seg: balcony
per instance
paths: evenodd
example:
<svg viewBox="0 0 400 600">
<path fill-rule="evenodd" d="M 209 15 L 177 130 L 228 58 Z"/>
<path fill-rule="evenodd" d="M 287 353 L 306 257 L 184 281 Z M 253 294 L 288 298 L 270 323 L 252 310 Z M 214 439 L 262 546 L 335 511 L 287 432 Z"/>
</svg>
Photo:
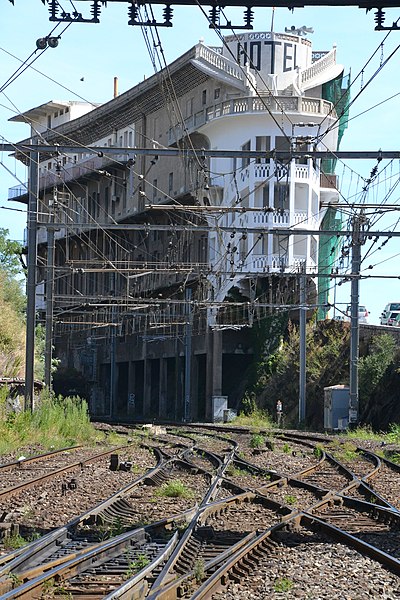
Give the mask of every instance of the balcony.
<svg viewBox="0 0 400 600">
<path fill-rule="evenodd" d="M 28 184 L 19 184 L 21 185 L 14 186 L 8 189 L 8 200 L 12 200 L 18 198 L 27 194 L 28 192 Z"/>
<path fill-rule="evenodd" d="M 312 116 L 318 115 L 324 117 L 329 115 L 333 118 L 336 118 L 336 113 L 331 102 L 322 99 L 296 96 L 276 96 L 268 95 L 261 97 L 252 96 L 227 100 L 218 104 L 208 107 L 184 120 L 184 125 L 178 124 L 168 130 L 168 145 L 174 145 L 183 137 L 193 132 L 203 125 L 219 118 L 246 114 L 277 113 L 287 112 L 305 114 Z"/>
<path fill-rule="evenodd" d="M 265 255 L 253 255 L 251 262 L 251 268 L 252 272 L 257 273 L 281 272 L 289 269 L 294 272 L 300 272 L 303 266 L 306 262 L 306 257 L 301 255 L 293 257 L 293 264 L 289 265 L 287 256 L 282 256 L 274 254 L 269 256 Z M 309 257 L 307 259 L 307 272 L 312 273 L 316 271 L 317 266 L 314 260 Z"/>
<path fill-rule="evenodd" d="M 319 226 L 317 219 L 312 215 L 308 215 L 306 211 L 302 210 L 295 210 L 291 219 L 290 211 L 277 209 L 273 212 L 261 209 L 258 211 L 250 211 L 246 213 L 244 226 L 253 227 L 258 227 L 267 229 L 275 227 L 290 227 L 298 225 L 302 228 L 309 228 L 317 230 Z"/>
</svg>

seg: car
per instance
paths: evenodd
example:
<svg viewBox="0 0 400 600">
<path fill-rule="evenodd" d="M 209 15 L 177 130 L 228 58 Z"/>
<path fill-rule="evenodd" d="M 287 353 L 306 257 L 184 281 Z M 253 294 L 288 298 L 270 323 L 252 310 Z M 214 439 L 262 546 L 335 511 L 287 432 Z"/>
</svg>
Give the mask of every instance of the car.
<svg viewBox="0 0 400 600">
<path fill-rule="evenodd" d="M 365 306 L 363 305 L 359 305 L 358 308 L 358 319 L 359 323 L 367 324 L 368 323 L 368 319 L 369 313 Z M 351 305 L 348 305 L 346 309 L 346 320 L 350 320 L 351 316 Z"/>
<path fill-rule="evenodd" d="M 390 315 L 395 312 L 396 314 L 400 314 L 400 302 L 391 302 L 386 305 L 382 313 L 381 312 L 380 323 L 382 325 L 388 325 L 388 318 L 392 316 Z"/>
<path fill-rule="evenodd" d="M 400 312 L 394 311 L 390 313 L 387 319 L 386 325 L 391 326 L 397 326 L 397 318 L 400 314 Z"/>
</svg>

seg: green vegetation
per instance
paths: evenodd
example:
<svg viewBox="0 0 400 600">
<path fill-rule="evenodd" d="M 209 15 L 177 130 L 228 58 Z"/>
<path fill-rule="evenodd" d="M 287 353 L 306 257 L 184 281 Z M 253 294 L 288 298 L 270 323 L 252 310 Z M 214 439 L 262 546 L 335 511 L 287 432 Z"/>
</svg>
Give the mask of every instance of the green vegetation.
<svg viewBox="0 0 400 600">
<path fill-rule="evenodd" d="M 160 489 L 156 491 L 156 496 L 164 497 L 181 498 L 193 498 L 193 493 L 181 480 L 177 479 L 163 484 Z"/>
<path fill-rule="evenodd" d="M 389 426 L 389 431 L 386 437 L 388 443 L 400 443 L 400 425 L 398 424 L 394 424 L 394 423 Z"/>
<path fill-rule="evenodd" d="M 23 583 L 21 579 L 14 573 L 10 573 L 9 572 L 8 577 L 10 580 L 12 585 L 12 589 L 16 589 L 18 587 Z"/>
<path fill-rule="evenodd" d="M 290 579 L 286 578 L 280 578 L 275 581 L 274 586 L 274 591 L 278 593 L 279 592 L 286 592 L 290 591 L 293 587 L 293 583 Z"/>
<path fill-rule="evenodd" d="M 390 334 L 383 334 L 378 336 L 373 337 L 370 346 L 368 355 L 359 358 L 359 392 L 361 409 L 369 404 L 388 367 L 393 363 L 396 353 L 396 342 Z"/>
<path fill-rule="evenodd" d="M 274 425 L 268 413 L 264 410 L 257 407 L 255 395 L 254 394 L 246 395 L 242 402 L 243 410 L 239 414 L 232 422 L 235 425 L 240 425 L 250 427 L 266 429 L 272 429 Z"/>
<path fill-rule="evenodd" d="M 142 553 L 136 556 L 133 560 L 129 562 L 127 572 L 126 570 L 125 578 L 128 579 L 132 577 L 146 567 L 150 562 L 150 561 L 146 554 Z"/>
<path fill-rule="evenodd" d="M 285 503 L 288 505 L 292 505 L 296 504 L 297 500 L 296 496 L 292 495 L 286 495 L 284 499 Z"/>
<path fill-rule="evenodd" d="M 100 541 L 104 541 L 120 535 L 125 532 L 126 528 L 124 526 L 121 518 L 117 516 L 111 523 L 107 523 L 100 521 L 97 525 L 97 534 Z"/>
<path fill-rule="evenodd" d="M 205 575 L 205 564 L 204 559 L 199 558 L 201 559 L 196 560 L 193 571 L 194 576 L 197 583 L 200 584 L 203 579 Z"/>
<path fill-rule="evenodd" d="M 19 534 L 17 533 L 16 533 L 11 535 L 4 538 L 3 543 L 4 547 L 8 550 L 15 550 L 24 546 L 28 544 L 28 540 L 27 540 Z"/>
<path fill-rule="evenodd" d="M 324 449 L 322 445 L 318 444 L 317 443 L 313 451 L 314 456 L 319 460 L 322 458 L 324 451 Z"/>
<path fill-rule="evenodd" d="M 283 453 L 289 453 L 291 452 L 291 448 L 288 443 L 284 443 L 283 447 L 282 448 Z"/>
<path fill-rule="evenodd" d="M 382 433 L 377 433 L 373 431 L 371 427 L 367 425 L 363 425 L 353 429 L 347 430 L 345 434 L 346 438 L 352 439 L 367 440 L 372 440 L 379 441 L 383 439 Z"/>
<path fill-rule="evenodd" d="M 16 413 L 7 411 L 6 405 L 7 395 L 7 389 L 3 387 L 0 391 L 0 454 L 8 452 L 16 448 L 22 448 L 26 445 L 36 445 L 48 449 L 52 447 L 56 448 L 83 443 L 93 443 L 104 436 L 96 431 L 90 421 L 86 402 L 78 398 L 66 398 L 56 397 L 47 391 L 43 392 L 37 406 L 33 412 L 28 411 Z"/>
<path fill-rule="evenodd" d="M 344 441 L 344 442 L 339 439 L 334 439 L 330 445 L 335 456 L 338 460 L 343 461 L 351 461 L 357 459 L 359 456 L 357 452 L 357 447 L 352 442 L 348 441 Z"/>
<path fill-rule="evenodd" d="M 25 296 L 22 290 L 22 283 L 16 279 L 21 273 L 22 269 L 19 257 L 21 250 L 20 244 L 8 239 L 8 230 L 0 227 L 0 373 L 5 377 L 12 377 L 23 376 L 24 370 L 25 344 L 25 323 L 24 319 L 25 303 Z"/>
<path fill-rule="evenodd" d="M 233 464 L 229 464 L 225 470 L 225 475 L 229 477 L 235 477 L 244 476 L 248 474 L 246 471 L 234 466 Z"/>
<path fill-rule="evenodd" d="M 258 433 L 255 433 L 251 436 L 249 444 L 252 449 L 258 449 L 262 448 L 265 444 L 265 440 L 264 436 Z"/>
</svg>

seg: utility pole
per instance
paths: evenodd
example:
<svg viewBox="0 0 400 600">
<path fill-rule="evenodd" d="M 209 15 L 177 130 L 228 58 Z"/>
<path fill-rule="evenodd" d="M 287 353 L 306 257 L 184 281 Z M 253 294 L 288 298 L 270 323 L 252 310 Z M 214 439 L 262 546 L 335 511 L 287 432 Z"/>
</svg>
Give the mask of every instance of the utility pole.
<svg viewBox="0 0 400 600">
<path fill-rule="evenodd" d="M 354 216 L 352 224 L 352 267 L 351 290 L 351 306 L 350 325 L 351 329 L 350 346 L 350 381 L 349 414 L 349 425 L 356 423 L 358 419 L 359 400 L 358 395 L 358 371 L 359 347 L 359 280 L 361 261 L 361 246 L 364 242 L 364 232 L 369 222 L 362 208 L 359 214 Z"/>
<path fill-rule="evenodd" d="M 45 337 L 45 384 L 50 390 L 52 386 L 52 367 L 53 345 L 53 325 L 54 303 L 54 289 L 55 243 L 55 229 L 49 228 L 47 232 L 47 258 L 46 281 L 46 314 Z M 54 223 L 54 212 L 58 202 L 56 186 L 53 191 L 53 196 L 52 203 L 49 207 L 49 222 Z"/>
<path fill-rule="evenodd" d="M 191 364 L 192 342 L 192 321 L 191 300 L 192 292 L 191 288 L 186 288 L 185 292 L 186 308 L 185 342 L 185 381 L 184 412 L 184 421 L 189 423 L 191 416 Z"/>
<path fill-rule="evenodd" d="M 37 214 L 39 179 L 39 154 L 36 148 L 29 151 L 29 173 L 28 196 L 27 233 L 27 281 L 26 288 L 27 298 L 26 321 L 26 343 L 25 366 L 25 410 L 33 410 L 34 406 L 34 368 L 35 346 L 36 304 L 37 233 Z"/>
<path fill-rule="evenodd" d="M 301 268 L 300 281 L 300 300 L 299 313 L 300 353 L 299 376 L 299 396 L 298 423 L 300 424 L 304 423 L 306 414 L 306 317 L 307 313 L 306 298 L 306 269 L 304 263 Z"/>
</svg>

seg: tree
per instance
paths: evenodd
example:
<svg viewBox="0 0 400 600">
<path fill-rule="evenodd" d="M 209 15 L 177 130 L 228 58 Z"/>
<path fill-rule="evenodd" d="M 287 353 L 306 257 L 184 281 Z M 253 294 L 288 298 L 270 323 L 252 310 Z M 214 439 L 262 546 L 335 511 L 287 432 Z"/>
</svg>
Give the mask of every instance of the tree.
<svg viewBox="0 0 400 600">
<path fill-rule="evenodd" d="M 0 227 L 0 375 L 5 377 L 22 376 L 24 371 L 25 339 L 25 296 L 22 289 L 22 282 L 16 278 L 21 275 L 22 267 L 20 258 L 22 251 L 21 245 L 17 242 L 8 239 L 8 230 Z"/>
<path fill-rule="evenodd" d="M 22 253 L 22 248 L 21 243 L 8 239 L 9 230 L 4 228 L 0 228 L 0 269 L 6 273 L 11 277 L 15 277 L 21 275 L 22 269 L 21 257 Z"/>
</svg>

